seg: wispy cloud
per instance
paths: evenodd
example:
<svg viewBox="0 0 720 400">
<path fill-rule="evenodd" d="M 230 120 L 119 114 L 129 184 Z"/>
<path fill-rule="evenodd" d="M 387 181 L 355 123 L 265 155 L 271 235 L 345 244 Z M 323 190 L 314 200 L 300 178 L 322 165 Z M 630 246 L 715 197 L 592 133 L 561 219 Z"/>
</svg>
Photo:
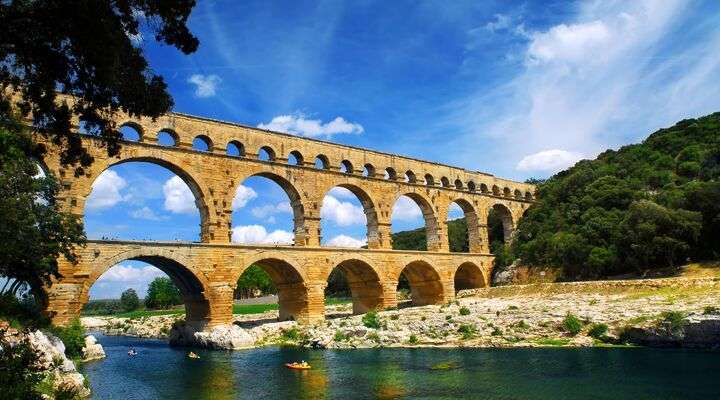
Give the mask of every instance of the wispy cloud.
<svg viewBox="0 0 720 400">
<path fill-rule="evenodd" d="M 491 150 L 488 156 L 505 164 L 505 170 L 517 169 L 516 176 L 530 171 L 555 172 L 583 154 L 593 155 L 607 148 L 640 139 L 655 129 L 686 117 L 701 115 L 720 108 L 720 33 L 716 24 L 696 25 L 699 16 L 683 2 L 672 0 L 645 0 L 632 2 L 581 2 L 576 17 L 542 30 L 527 32 L 527 43 L 520 54 L 514 55 L 520 64 L 516 74 L 505 84 L 475 93 L 452 104 L 458 111 L 451 120 L 466 133 L 452 144 L 460 146 L 461 158 L 475 164 L 476 149 L 466 143 L 486 143 Z M 542 168 L 538 161 L 548 161 L 554 168 Z M 503 25 L 505 20 L 497 18 L 492 24 Z M 518 30 L 508 29 L 509 34 L 516 35 Z"/>
<path fill-rule="evenodd" d="M 212 97 L 216 95 L 218 85 L 222 82 L 221 78 L 217 75 L 213 74 L 207 75 L 197 74 L 193 74 L 188 78 L 187 82 L 194 85 L 195 87 L 194 95 L 199 98 L 205 98 Z"/>
</svg>

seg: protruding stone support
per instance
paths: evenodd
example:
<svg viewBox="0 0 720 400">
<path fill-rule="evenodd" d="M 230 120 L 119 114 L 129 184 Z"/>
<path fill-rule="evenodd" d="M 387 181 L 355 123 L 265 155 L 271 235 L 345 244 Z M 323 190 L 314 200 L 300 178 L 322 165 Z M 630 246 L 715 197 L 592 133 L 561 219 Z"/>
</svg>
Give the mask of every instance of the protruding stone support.
<svg viewBox="0 0 720 400">
<path fill-rule="evenodd" d="M 491 250 L 489 249 L 488 226 L 485 224 L 478 224 L 472 228 L 469 224 L 468 226 L 468 230 L 473 229 L 475 230 L 475 235 L 469 234 L 469 253 L 482 253 L 487 254 Z"/>
<path fill-rule="evenodd" d="M 431 251 L 431 243 L 428 237 L 428 251 L 450 252 L 448 233 L 448 228 L 446 220 L 441 220 L 436 224 L 438 225 L 436 242 L 432 243 L 433 247 Z"/>
<path fill-rule="evenodd" d="M 202 294 L 196 294 L 189 296 L 185 299 L 186 309 L 187 314 L 186 319 L 187 323 L 191 324 L 199 330 L 219 325 L 232 324 L 233 320 L 232 310 L 234 287 L 226 283 L 218 283 L 211 285 L 206 296 Z"/>
<path fill-rule="evenodd" d="M 368 249 L 392 249 L 391 223 L 377 223 L 377 229 L 373 231 L 368 226 Z"/>
<path fill-rule="evenodd" d="M 320 218 L 312 216 L 304 216 L 304 228 L 296 228 L 295 235 L 295 246 L 302 246 L 319 247 L 322 239 Z"/>
<path fill-rule="evenodd" d="M 279 314 L 279 320 L 294 320 L 303 324 L 309 324 L 324 319 L 324 284 L 318 284 L 314 285 L 299 283 L 277 285 L 278 292 Z"/>
</svg>

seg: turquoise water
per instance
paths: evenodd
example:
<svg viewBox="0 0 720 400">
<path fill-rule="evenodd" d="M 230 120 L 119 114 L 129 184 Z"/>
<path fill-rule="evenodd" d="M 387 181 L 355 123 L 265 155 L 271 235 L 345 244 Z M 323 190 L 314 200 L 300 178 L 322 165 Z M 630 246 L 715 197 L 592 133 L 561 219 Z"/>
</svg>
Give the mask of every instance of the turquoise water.
<svg viewBox="0 0 720 400">
<path fill-rule="evenodd" d="M 275 347 L 233 352 L 199 351 L 200 360 L 186 358 L 187 350 L 172 348 L 162 341 L 98 335 L 107 355 L 106 359 L 86 364 L 83 369 L 89 378 L 94 399 L 439 399 L 614 399 L 720 399 L 720 353 L 669 349 L 445 349 L 382 349 L 341 351 L 289 349 Z M 285 369 L 281 364 L 303 359 L 315 367 L 308 372 Z M 433 364 L 452 362 L 458 368 L 450 370 L 432 370 Z M 139 354 L 133 358 L 127 357 L 127 349 L 133 345 Z"/>
</svg>

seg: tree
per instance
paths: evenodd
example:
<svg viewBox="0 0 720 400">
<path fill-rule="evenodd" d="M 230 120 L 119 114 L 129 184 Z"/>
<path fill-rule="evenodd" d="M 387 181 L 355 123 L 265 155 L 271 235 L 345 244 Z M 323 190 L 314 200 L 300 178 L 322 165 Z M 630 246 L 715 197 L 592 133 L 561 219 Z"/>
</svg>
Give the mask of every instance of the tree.
<svg viewBox="0 0 720 400">
<path fill-rule="evenodd" d="M 158 277 L 151 282 L 148 288 L 147 295 L 145 299 L 145 304 L 147 308 L 156 309 L 165 309 L 175 305 L 182 304 L 182 299 L 180 291 L 170 279 L 166 277 Z"/>
<path fill-rule="evenodd" d="M 34 130 L 67 147 L 62 156 L 62 162 L 70 164 L 80 163 L 75 173 L 82 173 L 82 168 L 90 164 L 92 159 L 82 146 L 78 132 L 72 131 L 71 116 L 76 115 L 83 121 L 85 130 L 102 138 L 110 155 L 117 154 L 120 135 L 113 122 L 113 117 L 118 111 L 133 117 L 157 117 L 171 109 L 173 102 L 162 77 L 152 72 L 140 46 L 146 35 L 153 36 L 156 41 L 170 45 L 187 54 L 194 52 L 200 43 L 185 26 L 195 0 L 103 0 L 94 1 L 72 0 L 11 0 L 0 2 L 0 24 L 3 33 L 0 37 L 0 116 L 6 120 L 13 105 L 23 118 L 30 117 Z M 73 96 L 73 102 L 57 98 L 57 92 Z"/>
<path fill-rule="evenodd" d="M 63 256 L 72 261 L 76 259 L 72 248 L 85 241 L 82 224 L 75 218 L 60 211 L 54 197 L 59 189 L 56 180 L 50 176 L 38 177 L 38 165 L 30 156 L 39 154 L 40 150 L 19 124 L 0 126 L 0 238 L 0 276 L 8 278 L 4 287 L 0 287 L 0 292 L 15 295 L 22 289 L 28 287 L 36 291 L 45 285 L 49 285 L 52 278 L 58 278 L 57 257 Z"/>
<path fill-rule="evenodd" d="M 136 310 L 139 306 L 140 302 L 139 301 L 139 297 L 134 289 L 131 288 L 126 290 L 121 294 L 120 301 L 123 310 L 127 312 Z"/>
<path fill-rule="evenodd" d="M 263 295 L 276 293 L 275 287 L 269 275 L 260 267 L 256 265 L 250 265 L 243 273 L 238 280 L 235 292 L 235 298 L 248 298 L 252 296 L 255 291 L 259 291 Z"/>
<path fill-rule="evenodd" d="M 37 386 L 43 378 L 42 370 L 37 360 L 37 356 L 31 345 L 27 335 L 20 341 L 15 343 L 11 343 L 5 338 L 6 331 L 0 331 L 0 387 L 2 390 L 1 398 L 12 399 L 43 399 L 42 394 L 37 390 Z"/>
</svg>

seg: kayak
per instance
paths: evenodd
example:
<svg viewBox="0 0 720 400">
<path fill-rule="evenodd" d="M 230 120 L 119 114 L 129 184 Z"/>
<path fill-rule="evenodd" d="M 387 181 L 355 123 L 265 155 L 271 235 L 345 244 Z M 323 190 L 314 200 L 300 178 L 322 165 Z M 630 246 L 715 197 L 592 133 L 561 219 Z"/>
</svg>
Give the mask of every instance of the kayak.
<svg viewBox="0 0 720 400">
<path fill-rule="evenodd" d="M 303 370 L 307 370 L 311 369 L 311 366 L 309 365 L 305 365 L 293 363 L 287 363 L 284 365 L 288 368 L 293 369 Z"/>
</svg>

